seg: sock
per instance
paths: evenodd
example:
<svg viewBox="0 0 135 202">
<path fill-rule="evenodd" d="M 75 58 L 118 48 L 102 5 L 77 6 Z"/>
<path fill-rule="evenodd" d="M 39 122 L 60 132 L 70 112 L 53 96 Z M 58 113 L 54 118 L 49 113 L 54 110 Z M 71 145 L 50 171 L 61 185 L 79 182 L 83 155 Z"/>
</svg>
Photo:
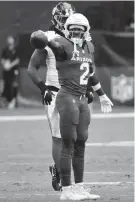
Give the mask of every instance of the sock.
<svg viewBox="0 0 135 202">
<path fill-rule="evenodd" d="M 84 160 L 85 146 L 85 142 L 80 140 L 76 140 L 75 144 L 74 145 L 74 149 L 72 161 L 73 168 L 74 174 L 75 183 L 79 183 L 83 182 L 84 165 Z"/>
<path fill-rule="evenodd" d="M 60 162 L 61 154 L 62 146 L 62 142 L 61 138 L 52 137 L 52 154 L 54 162 L 59 173 L 60 173 Z"/>
<path fill-rule="evenodd" d="M 70 186 L 71 184 L 71 162 L 73 150 L 73 142 L 68 140 L 64 140 L 66 141 L 62 141 L 62 149 L 60 163 L 60 170 L 61 180 L 62 186 Z"/>
</svg>

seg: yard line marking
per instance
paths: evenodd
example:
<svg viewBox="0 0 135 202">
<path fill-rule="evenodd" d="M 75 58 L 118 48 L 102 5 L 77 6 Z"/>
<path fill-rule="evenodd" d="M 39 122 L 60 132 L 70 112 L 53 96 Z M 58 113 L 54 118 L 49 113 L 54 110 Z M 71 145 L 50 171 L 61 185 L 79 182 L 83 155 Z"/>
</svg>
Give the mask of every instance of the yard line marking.
<svg viewBox="0 0 135 202">
<path fill-rule="evenodd" d="M 18 167 L 18 165 L 22 166 L 20 165 L 26 166 L 35 165 L 36 166 L 37 165 L 42 166 L 40 165 L 45 166 L 49 167 L 48 166 L 48 164 L 43 164 L 43 162 L 28 162 L 24 161 L 26 162 L 0 162 L 0 165 L 7 165 L 8 167 L 8 165 L 12 166 L 17 165 Z M 98 166 L 102 166 L 106 164 L 103 163 L 98 163 Z M 134 164 L 134 163 L 130 163 L 130 167 L 135 165 Z M 120 165 L 126 165 L 126 163 L 120 163 Z M 113 165 L 118 165 L 118 163 L 113 163 Z"/>
<path fill-rule="evenodd" d="M 114 175 L 112 174 L 119 175 L 133 175 L 133 172 L 128 172 L 130 171 L 124 172 L 119 172 L 107 171 L 109 172 L 105 171 L 96 172 L 92 171 L 94 172 L 86 171 L 85 170 L 84 174 L 91 174 L 96 175 L 101 174 L 102 175 L 106 174 L 110 174 Z M 11 171 L 1 172 L 0 171 L 0 175 L 3 175 L 11 173 L 16 172 L 22 172 L 20 168 L 20 171 L 19 171 L 18 167 L 17 170 L 12 170 L 11 168 Z M 37 171 L 35 167 L 35 171 L 33 171 L 34 169 L 33 167 L 32 170 L 26 170 L 26 172 L 32 172 L 32 173 L 36 172 L 36 173 L 40 172 L 41 174 L 41 172 L 48 175 L 49 172 L 48 171 L 44 171 L 40 170 Z M 72 173 L 73 175 L 73 170 Z"/>
<path fill-rule="evenodd" d="M 38 121 L 47 120 L 47 119 L 46 115 L 16 115 L 12 116 L 0 116 L 0 122 L 16 121 Z M 130 112 L 128 113 L 118 113 L 106 114 L 96 113 L 98 114 L 93 114 L 92 117 L 94 119 L 102 119 L 117 118 L 134 118 L 135 114 L 134 116 L 134 113 Z"/>
<path fill-rule="evenodd" d="M 134 184 L 134 182 L 86 182 L 83 184 L 88 185 L 114 185 L 127 184 Z"/>
<path fill-rule="evenodd" d="M 39 193 L 35 193 L 29 194 L 23 193 L 19 194 L 15 194 L 11 197 L 6 196 L 2 194 L 0 194 L 0 199 L 8 199 L 5 201 L 13 201 L 13 199 L 19 199 L 16 201 L 29 201 L 29 200 L 32 194 L 33 198 L 35 196 L 40 196 L 45 197 L 52 196 L 56 197 L 54 196 L 60 196 L 61 194 L 61 192 L 55 193 L 57 192 L 52 191 L 48 191 L 50 192 L 45 194 Z M 121 194 L 118 196 L 123 197 L 128 197 L 127 201 L 129 198 L 129 194 L 125 195 L 127 194 L 123 195 L 125 194 Z M 115 198 L 116 196 L 113 194 L 110 195 L 109 193 L 109 195 L 105 194 L 105 196 L 110 196 L 111 198 L 111 196 Z M 19 196 L 17 197 L 24 197 L 20 199 L 15 197 Z M 60 201 L 56 199 L 58 201 L 56 202 Z M 50 199 L 49 202 L 51 202 Z"/>
<path fill-rule="evenodd" d="M 84 185 L 113 185 L 128 184 L 133 184 L 135 183 L 131 181 L 125 182 L 118 181 L 116 182 L 84 182 Z M 33 181 L 23 181 L 20 180 L 16 181 L 18 180 L 12 181 L 11 180 L 9 181 L 0 182 L 0 184 L 14 183 L 15 184 L 16 183 L 25 184 L 29 183 L 27 184 L 32 183 L 33 183 Z M 45 181 L 42 183 L 40 182 L 42 181 L 34 181 L 34 182 L 38 183 L 43 184 L 50 184 L 50 182 L 49 181 Z"/>
<path fill-rule="evenodd" d="M 92 118 L 95 119 L 101 119 L 116 118 L 134 118 L 135 116 L 135 114 L 131 112 L 127 112 L 129 113 L 116 113 L 104 114 L 102 113 L 92 114 Z"/>
<path fill-rule="evenodd" d="M 47 119 L 46 115 L 19 115 L 17 116 L 0 116 L 0 122 L 2 122 L 15 121 L 15 122 L 18 121 L 38 121 L 47 120 Z"/>
<path fill-rule="evenodd" d="M 20 194 L 15 194 L 11 196 L 13 197 L 6 196 L 2 194 L 0 194 L 0 199 L 6 199 L 6 201 L 12 201 L 16 199 L 18 199 L 17 201 L 29 201 L 29 200 L 32 194 L 33 198 L 35 196 L 39 196 L 46 197 L 51 196 L 55 197 L 56 196 L 60 196 L 61 194 L 61 192 L 57 192 L 57 193 L 53 191 L 48 191 L 50 192 L 45 194 L 39 193 L 26 194 L 25 192 Z M 129 194 L 125 195 L 127 194 L 123 195 L 125 194 L 121 194 L 118 196 L 123 197 L 128 197 L 127 201 L 129 198 Z M 105 194 L 105 196 L 115 197 L 113 198 L 117 197 L 113 194 L 110 195 L 109 193 L 109 195 Z M 22 198 L 21 199 L 17 198 L 17 196 Z M 56 201 L 58 202 L 59 200 L 56 199 L 55 201 L 58 200 Z M 51 200 L 48 201 L 50 202 L 53 200 L 49 201 Z M 34 198 L 33 200 L 35 201 Z"/>
<path fill-rule="evenodd" d="M 86 143 L 86 146 L 90 147 L 88 146 L 93 147 L 91 146 L 96 147 L 105 147 L 103 146 L 108 147 L 126 147 L 124 146 L 130 147 L 134 147 L 135 146 L 135 142 L 133 141 L 122 141 L 116 142 L 118 141 L 114 142 L 110 142 L 96 143 Z"/>
<path fill-rule="evenodd" d="M 109 172 L 105 171 L 95 172 L 86 171 L 83 173 L 88 174 L 119 174 L 117 175 L 122 174 L 133 174 L 133 172 L 128 172 L 130 171 L 124 172 L 120 172 L 108 171 Z"/>
</svg>

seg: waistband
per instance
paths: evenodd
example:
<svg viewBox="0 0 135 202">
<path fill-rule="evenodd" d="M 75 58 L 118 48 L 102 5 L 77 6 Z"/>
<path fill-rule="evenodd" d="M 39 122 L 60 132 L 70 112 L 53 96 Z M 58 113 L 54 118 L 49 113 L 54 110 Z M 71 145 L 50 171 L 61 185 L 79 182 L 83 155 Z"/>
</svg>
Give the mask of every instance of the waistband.
<svg viewBox="0 0 135 202">
<path fill-rule="evenodd" d="M 80 101 L 82 98 L 86 98 L 86 95 L 84 94 L 79 95 L 81 94 L 76 95 L 78 94 L 74 94 L 63 87 L 60 89 L 60 90 L 66 94 L 70 94 L 69 95 L 74 97 L 75 98 L 79 99 Z"/>
</svg>

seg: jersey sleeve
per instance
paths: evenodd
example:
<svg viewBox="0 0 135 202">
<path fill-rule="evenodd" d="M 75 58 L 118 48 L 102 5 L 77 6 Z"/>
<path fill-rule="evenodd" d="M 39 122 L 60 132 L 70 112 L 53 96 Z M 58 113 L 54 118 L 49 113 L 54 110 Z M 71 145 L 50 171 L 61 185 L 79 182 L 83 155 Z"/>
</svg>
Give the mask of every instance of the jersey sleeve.
<svg viewBox="0 0 135 202">
<path fill-rule="evenodd" d="M 52 40 L 53 40 L 58 37 L 60 36 L 54 32 L 56 31 L 47 31 L 45 32 L 44 32 L 47 37 L 49 42 Z"/>
<path fill-rule="evenodd" d="M 61 61 L 65 60 L 67 56 L 65 49 L 65 44 L 63 39 L 64 38 L 59 35 L 57 36 L 52 40 L 49 42 L 48 41 L 48 45 L 53 51 L 55 55 L 56 59 L 56 60 Z"/>
</svg>

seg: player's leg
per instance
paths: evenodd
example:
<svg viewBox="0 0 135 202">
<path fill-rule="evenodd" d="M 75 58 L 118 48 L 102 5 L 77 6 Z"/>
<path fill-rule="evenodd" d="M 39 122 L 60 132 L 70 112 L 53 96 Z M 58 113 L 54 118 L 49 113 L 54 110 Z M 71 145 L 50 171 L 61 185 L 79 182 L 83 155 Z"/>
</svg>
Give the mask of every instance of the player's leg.
<svg viewBox="0 0 135 202">
<path fill-rule="evenodd" d="M 78 194 L 80 193 L 75 193 L 72 188 L 71 183 L 71 169 L 72 157 L 74 146 L 74 141 L 75 143 L 77 137 L 76 128 L 77 125 L 79 120 L 79 111 L 78 107 L 74 101 L 71 95 L 68 95 L 68 93 L 61 90 L 60 90 L 57 96 L 56 103 L 60 116 L 60 129 L 62 140 L 62 148 L 60 164 L 60 170 L 62 186 L 62 193 L 60 199 L 63 200 L 67 199 L 74 200 L 79 200 L 87 198 L 83 195 Z"/>
<path fill-rule="evenodd" d="M 84 164 L 85 146 L 86 140 L 87 142 L 88 134 L 88 129 L 90 122 L 90 112 L 89 107 L 85 98 L 84 97 L 81 101 L 80 112 L 79 123 L 77 127 L 77 138 L 74 149 L 73 162 L 74 174 L 75 182 L 75 186 L 74 186 L 77 191 L 78 189 L 78 192 L 85 195 L 89 199 L 97 199 L 101 197 L 98 195 L 94 195 L 89 193 L 88 190 L 85 189 L 83 185 Z"/>
<path fill-rule="evenodd" d="M 61 138 L 53 137 L 52 138 L 52 155 L 54 162 L 55 163 L 50 166 L 49 167 L 50 172 L 52 176 L 52 185 L 55 191 L 60 191 L 61 189 L 60 171 L 60 159 L 62 144 Z"/>
<path fill-rule="evenodd" d="M 62 142 L 61 138 L 53 137 L 52 135 L 52 155 L 54 162 L 55 162 L 58 173 L 60 173 L 60 158 L 62 146 Z"/>
<path fill-rule="evenodd" d="M 79 123 L 77 127 L 77 139 L 74 146 L 73 161 L 73 167 L 74 173 L 75 183 L 78 183 L 83 182 L 84 164 L 85 145 L 85 143 L 88 137 L 88 129 L 90 122 L 90 111 L 88 106 L 87 101 L 85 98 L 82 98 L 81 102 L 80 100 L 80 110 L 79 119 Z"/>
<path fill-rule="evenodd" d="M 59 155 L 61 152 L 61 138 L 59 124 L 59 114 L 56 107 L 55 100 L 56 102 L 56 97 L 57 93 L 56 92 L 52 92 L 55 94 L 55 98 L 54 96 L 53 99 L 50 106 L 49 104 L 47 107 L 47 112 L 48 120 L 52 136 L 52 154 L 55 164 L 56 162 L 56 166 L 58 170 L 59 172 L 60 170 L 60 160 L 59 162 L 60 158 Z"/>
<path fill-rule="evenodd" d="M 61 138 L 59 126 L 59 116 L 58 112 L 56 108 L 56 104 L 55 104 L 57 92 L 53 92 L 55 96 L 52 101 L 51 104 L 51 105 L 46 106 L 47 116 L 50 129 L 52 137 L 52 156 L 55 164 L 54 164 L 50 166 L 49 165 L 49 169 L 51 173 L 52 177 L 52 185 L 55 191 L 59 191 L 61 189 L 60 182 L 60 163 L 61 145 Z"/>
<path fill-rule="evenodd" d="M 64 93 L 59 92 L 57 96 L 56 103 L 56 105 L 60 115 L 60 130 L 62 141 L 62 148 L 60 164 L 60 172 L 61 174 L 62 186 L 67 186 L 71 185 L 70 176 L 71 178 L 71 161 L 74 144 L 75 141 L 77 137 L 76 129 L 77 123 L 78 125 L 79 112 L 78 108 L 75 103 L 73 103 L 71 96 Z"/>
</svg>

